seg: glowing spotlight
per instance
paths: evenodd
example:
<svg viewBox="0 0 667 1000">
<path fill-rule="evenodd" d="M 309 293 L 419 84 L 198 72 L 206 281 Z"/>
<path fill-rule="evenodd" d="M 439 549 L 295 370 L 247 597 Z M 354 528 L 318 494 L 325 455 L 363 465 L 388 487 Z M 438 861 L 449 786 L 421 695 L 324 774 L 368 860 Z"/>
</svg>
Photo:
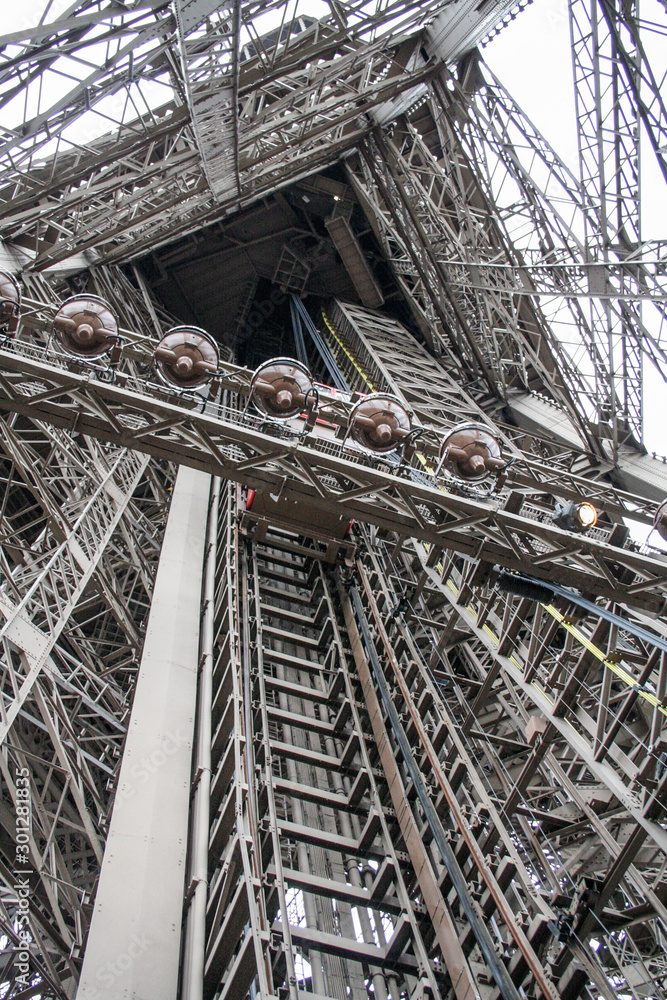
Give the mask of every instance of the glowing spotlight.
<svg viewBox="0 0 667 1000">
<path fill-rule="evenodd" d="M 556 525 L 566 530 L 582 532 L 594 527 L 597 522 L 597 510 L 589 501 L 578 503 L 556 503 L 555 511 L 552 519 Z"/>
</svg>

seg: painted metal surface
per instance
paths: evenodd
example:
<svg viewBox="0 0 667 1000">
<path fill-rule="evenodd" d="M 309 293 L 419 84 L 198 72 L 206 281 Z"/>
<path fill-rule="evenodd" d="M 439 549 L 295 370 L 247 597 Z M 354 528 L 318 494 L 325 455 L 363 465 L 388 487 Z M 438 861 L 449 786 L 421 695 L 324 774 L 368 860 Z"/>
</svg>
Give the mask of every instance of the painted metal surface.
<svg viewBox="0 0 667 1000">
<path fill-rule="evenodd" d="M 277 4 L 134 0 L 110 7 L 83 0 L 49 23 L 20 30 L 0 47 L 0 105 L 30 91 L 26 121 L 0 136 L 4 231 L 17 242 L 2 251 L 3 266 L 25 273 L 20 343 L 1 352 L 0 503 L 2 810 L 0 925 L 9 951 L 20 948 L 12 877 L 21 768 L 29 773 L 33 824 L 26 845 L 31 870 L 30 969 L 46 999 L 79 995 L 86 1000 L 175 997 L 180 948 L 185 947 L 185 994 L 195 999 L 365 1000 L 494 997 L 494 974 L 508 996 L 667 997 L 665 864 L 667 670 L 664 617 L 667 563 L 656 550 L 636 551 L 621 520 L 631 512 L 651 525 L 665 467 L 641 452 L 642 357 L 666 364 L 664 245 L 640 238 L 639 127 L 664 171 L 665 105 L 644 42 L 665 29 L 640 18 L 635 4 L 571 3 L 582 176 L 574 177 L 469 45 L 512 9 L 503 3 L 331 3 L 319 22 Z M 172 319 L 152 296 L 145 274 L 109 266 L 153 254 L 155 288 L 172 277 L 163 262 L 196 253 L 205 293 L 225 250 L 249 257 L 235 327 L 243 333 L 265 280 L 322 296 L 343 273 L 318 267 L 318 255 L 341 248 L 351 295 L 409 311 L 423 344 L 394 318 L 346 302 L 326 306 L 318 334 L 351 390 L 393 393 L 427 429 L 411 463 L 381 465 L 344 448 L 331 430 L 283 440 L 240 412 L 230 397 L 249 394 L 250 371 L 224 364 L 224 406 L 172 398 L 143 368 Z M 64 274 L 118 309 L 125 351 L 118 370 L 69 368 L 46 355 L 43 337 L 65 295 Z M 491 426 L 513 463 L 511 486 L 494 498 L 471 495 L 432 476 L 440 439 L 461 419 Z M 176 488 L 161 567 L 155 577 L 173 463 L 180 464 L 179 484 L 222 476 L 203 608 L 206 635 L 196 765 L 190 769 L 206 502 Z M 555 497 L 592 501 L 602 518 L 588 536 L 559 530 L 551 521 Z M 114 133 L 67 148 L 66 133 L 92 110 L 105 110 Z M 61 58 L 73 75 L 54 103 L 49 81 Z M 257 34 L 257 14 L 282 14 L 279 30 Z M 515 571 L 556 585 L 528 592 Z M 343 543 L 326 525 L 357 523 Z M 165 611 L 176 596 L 190 628 Z M 258 215 L 274 212 L 276 225 L 254 230 Z M 245 485 L 265 496 L 246 511 Z M 329 410 L 345 428 L 349 404 Z M 7 977 L 8 1000 L 27 986 Z M 358 596 L 355 625 L 347 598 L 351 585 Z M 344 160 L 335 179 L 316 172 Z M 180 934 L 188 911 L 197 934 Z M 568 344 L 556 333 L 566 314 Z"/>
<path fill-rule="evenodd" d="M 77 997 L 87 1000 L 95 996 L 110 1000 L 131 996 L 141 1000 L 168 1000 L 176 997 L 185 875 L 193 737 L 198 671 L 201 586 L 210 480 L 206 474 L 184 469 L 179 473 L 174 488 L 147 627 L 146 638 L 91 925 Z"/>
</svg>

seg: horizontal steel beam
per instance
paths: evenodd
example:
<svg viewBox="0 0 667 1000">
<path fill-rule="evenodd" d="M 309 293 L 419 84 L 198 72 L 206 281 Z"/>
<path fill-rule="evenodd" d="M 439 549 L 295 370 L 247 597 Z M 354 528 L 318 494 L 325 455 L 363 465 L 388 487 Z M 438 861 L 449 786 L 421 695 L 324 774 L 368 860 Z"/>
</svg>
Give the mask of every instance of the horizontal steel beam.
<svg viewBox="0 0 667 1000">
<path fill-rule="evenodd" d="M 150 395 L 139 381 L 129 389 L 76 374 L 50 364 L 0 350 L 0 410 L 17 413 L 208 472 L 294 502 L 296 524 L 301 510 L 344 513 L 357 520 L 494 564 L 578 588 L 588 595 L 598 595 L 660 613 L 667 603 L 667 561 L 611 545 L 584 534 L 577 535 L 502 508 L 496 500 L 480 500 L 458 492 L 449 492 L 432 477 L 407 478 L 381 467 L 377 461 L 328 438 L 278 438 L 259 430 L 256 417 L 208 404 L 204 414 Z"/>
</svg>

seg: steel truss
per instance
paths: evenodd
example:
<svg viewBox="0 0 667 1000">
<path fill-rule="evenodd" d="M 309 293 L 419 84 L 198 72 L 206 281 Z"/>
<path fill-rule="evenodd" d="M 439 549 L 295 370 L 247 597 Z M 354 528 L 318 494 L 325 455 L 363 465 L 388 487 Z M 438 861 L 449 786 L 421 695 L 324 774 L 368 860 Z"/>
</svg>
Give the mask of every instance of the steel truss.
<svg viewBox="0 0 667 1000">
<path fill-rule="evenodd" d="M 30 267 L 40 271 L 85 250 L 107 262 L 134 259 L 322 168 L 357 147 L 364 149 L 365 172 L 353 167 L 398 282 L 411 300 L 424 336 L 446 344 L 466 370 L 482 371 L 489 391 L 504 396 L 516 386 L 537 388 L 565 403 L 585 428 L 593 450 L 616 459 L 619 444 L 642 441 L 642 355 L 665 367 L 665 247 L 643 244 L 639 231 L 639 125 L 643 125 L 663 173 L 666 123 L 660 76 L 646 57 L 646 38 L 664 35 L 664 25 L 641 22 L 632 4 L 618 11 L 605 2 L 573 2 L 571 12 L 582 173 L 575 179 L 473 52 L 466 58 L 457 81 L 443 65 L 436 44 L 427 60 L 422 46 L 434 44 L 428 19 L 443 15 L 444 3 L 331 4 L 331 15 L 317 22 L 281 4 L 177 2 L 174 18 L 165 0 L 134 0 L 120 9 L 106 9 L 96 0 L 80 0 L 55 21 L 6 37 L 0 66 L 0 105 L 11 116 L 22 93 L 26 102 L 25 122 L 7 130 L 0 148 L 0 188 L 6 236 L 31 249 Z M 425 99 L 439 133 L 431 149 L 409 129 L 369 140 L 374 121 L 384 121 Z M 500 2 L 470 25 L 470 39 L 481 37 L 507 10 Z M 270 13 L 283 18 L 274 30 L 259 35 L 255 20 Z M 49 83 L 76 80 L 61 100 L 51 104 Z M 76 132 L 83 116 L 94 138 Z"/>
<path fill-rule="evenodd" d="M 15 342 L 22 354 L 0 350 L 4 373 L 0 378 L 0 407 L 169 460 L 174 460 L 238 482 L 245 482 L 325 511 L 337 510 L 359 520 L 472 555 L 480 555 L 487 563 L 501 565 L 621 600 L 629 599 L 648 609 L 661 612 L 667 592 L 667 566 L 661 560 L 635 551 L 633 547 L 609 547 L 612 528 L 601 536 L 575 536 L 554 526 L 547 511 L 534 508 L 515 514 L 513 503 L 486 502 L 454 489 L 443 489 L 429 470 L 417 478 L 345 451 L 343 445 L 315 435 L 286 441 L 261 429 L 261 420 L 224 405 L 192 401 L 187 408 L 172 401 L 160 388 L 135 379 L 123 379 L 124 387 L 78 374 L 44 361 L 44 352 Z M 248 384 L 250 373 L 232 366 L 229 387 L 235 389 Z M 623 574 L 626 569 L 633 575 L 631 584 Z M 539 476 L 539 469 L 532 467 L 528 475 Z"/>
<path fill-rule="evenodd" d="M 59 426 L 75 412 L 78 429 L 214 471 L 222 476 L 211 602 L 211 715 L 200 714 L 200 733 L 211 742 L 206 876 L 194 867 L 187 893 L 193 926 L 204 926 L 203 989 L 206 996 L 242 996 L 254 981 L 262 994 L 363 995 L 369 981 L 379 993 L 477 996 L 496 983 L 505 997 L 518 987 L 541 996 L 577 995 L 591 982 L 604 995 L 640 982 L 662 995 L 664 811 L 663 730 L 667 676 L 662 628 L 638 609 L 662 607 L 665 563 L 582 537 L 516 562 L 516 548 L 531 520 L 428 485 L 427 458 L 419 478 L 405 479 L 335 451 L 277 439 L 255 430 L 247 412 L 207 404 L 203 415 L 139 391 L 136 379 L 118 377 L 132 390 L 46 365 L 38 347 L 28 356 L 3 352 L 5 405 L 36 399 L 40 418 Z M 411 401 L 418 380 L 435 388 L 419 400 L 419 418 L 447 426 L 456 414 L 456 385 L 442 373 L 443 393 L 437 394 L 438 366 L 395 321 L 338 304 L 327 319 L 330 347 L 377 388 L 394 389 L 407 352 L 416 374 L 399 389 Z M 362 529 L 354 574 L 331 578 L 326 547 L 265 525 L 258 535 L 233 482 L 242 480 L 324 510 L 334 505 L 381 529 Z M 607 569 L 595 592 L 626 605 L 612 620 L 559 596 L 548 604 L 501 592 L 488 580 L 491 563 L 548 576 L 559 558 L 555 575 L 580 585 L 589 559 L 591 577 Z M 230 365 L 226 391 L 247 392 L 248 372 Z M 483 544 L 460 541 L 469 529 L 482 530 Z M 649 573 L 653 576 L 630 583 L 622 568 Z M 532 522 L 543 543 L 557 530 Z M 195 902 L 208 882 L 205 913 Z M 21 393 L 12 384 L 12 369 L 21 373 Z M 430 528 L 429 503 L 441 511 Z M 495 552 L 500 538 L 515 544 Z M 469 416 L 480 412 L 470 399 Z"/>
<path fill-rule="evenodd" d="M 636 127 L 641 122 L 664 173 L 665 113 L 634 5 L 571 4 L 582 173 L 575 179 L 473 51 L 450 73 L 425 27 L 444 3 L 329 4 L 330 15 L 317 22 L 281 4 L 79 0 L 54 21 L 1 40 L 0 109 L 24 99 L 22 115 L 0 137 L 2 233 L 26 254 L 23 323 L 17 339 L 0 345 L 0 772 L 0 916 L 3 996 L 65 1000 L 77 990 L 119 777 L 175 462 L 214 474 L 203 582 L 196 741 L 193 756 L 188 857 L 184 872 L 181 982 L 171 989 L 185 1000 L 369 1000 L 479 1000 L 598 997 L 667 998 L 667 632 L 667 563 L 661 553 L 629 542 L 623 517 L 651 523 L 656 505 L 608 483 L 623 448 L 641 451 L 642 355 L 665 365 L 665 245 L 640 240 Z M 224 355 L 217 396 L 177 395 L 152 382 L 155 341 L 174 320 L 153 299 L 137 259 L 342 159 L 352 188 L 426 346 L 388 316 L 335 301 L 324 309 L 320 333 L 352 389 L 398 394 L 425 429 L 412 460 L 371 458 L 317 427 L 307 435 L 301 422 L 276 434 L 246 406 L 251 373 Z M 54 312 L 65 293 L 82 286 L 109 299 L 120 316 L 124 355 L 119 367 L 82 368 L 47 343 Z M 509 486 L 490 497 L 435 475 L 441 433 L 465 418 L 495 430 L 512 462 Z M 27 769 L 31 792 L 29 985 L 17 976 L 16 816 L 25 798 L 17 777 Z M 567 441 L 516 426 L 512 406 L 537 395 L 567 427 Z M 601 515 L 597 528 L 580 536 L 554 526 L 555 498 L 593 501 Z M 508 8 L 496 3 L 487 15 L 469 9 L 471 46 Z M 246 502 L 248 485 L 291 514 L 259 516 Z M 325 400 L 330 421 L 345 429 L 352 401 L 343 393 Z M 75 253 L 96 266 L 66 286 L 56 275 Z M 259 14 L 281 10 L 283 21 L 273 32 L 257 30 Z M 331 517 L 355 523 L 345 540 L 327 533 Z M 131 994 L 132 968 L 107 997 Z M 341 214 L 356 241 L 349 204 Z"/>
<path fill-rule="evenodd" d="M 378 10 L 350 10 L 349 25 L 342 23 L 339 3 L 329 23 L 298 20 L 259 40 L 253 18 L 283 4 L 235 3 L 222 8 L 229 16 L 212 14 L 213 3 L 178 3 L 176 23 L 165 0 L 136 0 L 121 11 L 105 12 L 98 0 L 82 0 L 51 24 L 11 36 L 0 69 L 0 109 L 51 67 L 54 58 L 43 60 L 43 51 L 71 53 L 83 77 L 60 102 L 50 107 L 48 94 L 34 95 L 40 109 L 20 130 L 7 130 L 0 151 L 3 179 L 2 200 L 17 210 L 4 232 L 16 238 L 29 233 L 37 250 L 36 268 L 43 268 L 88 248 L 104 249 L 105 262 L 134 257 L 223 216 L 232 207 L 248 204 L 268 192 L 322 167 L 333 153 L 351 149 L 364 130 L 357 122 L 361 115 L 429 76 L 431 69 L 401 71 L 418 44 L 418 35 L 411 42 L 405 35 L 444 3 L 377 5 Z M 65 131 L 86 111 L 98 109 L 115 131 L 73 152 Z M 106 51 L 103 67 L 90 72 L 86 48 L 103 44 Z M 58 236 L 44 243 L 38 220 L 45 220 L 45 202 Z M 42 172 L 42 156 L 51 154 L 55 147 L 55 163 Z M 240 116 L 229 116 L 229 105 L 240 101 Z M 239 54 L 241 28 L 251 40 Z M 154 93 L 164 91 L 165 101 L 155 108 Z M 218 98 L 222 90 L 227 94 L 227 113 Z M 216 200 L 227 194 L 222 211 Z M 223 128 L 224 143 L 214 137 Z M 336 86 L 344 75 L 345 91 Z M 180 47 L 182 61 L 173 57 Z"/>
<path fill-rule="evenodd" d="M 54 996 L 63 996 L 78 974 L 77 957 L 85 939 L 111 805 L 111 791 L 122 748 L 159 547 L 161 521 L 167 496 L 164 477 L 143 455 L 55 429 L 38 421 L 9 418 L 0 427 L 2 458 L 2 537 L 0 610 L 2 614 L 2 701 L 0 713 L 0 765 L 6 790 L 2 823 L 7 846 L 3 847 L 0 925 L 6 941 L 3 980 L 18 991 L 16 964 L 11 959 L 18 942 L 16 885 L 22 869 L 14 856 L 17 809 L 25 799 L 16 774 L 29 773 L 32 825 L 24 875 L 30 886 L 30 923 L 23 925 L 32 937 L 31 976 L 36 972 Z"/>
<path fill-rule="evenodd" d="M 477 904 L 493 928 L 514 987 L 530 978 L 547 997 L 594 982 L 600 990 L 648 971 L 661 990 L 661 870 L 663 789 L 660 762 L 665 676 L 664 654 L 634 637 L 633 625 L 647 622 L 634 611 L 624 629 L 556 600 L 548 607 L 486 589 L 483 562 L 461 560 L 454 537 L 428 537 L 430 549 L 408 539 L 426 534 L 420 482 L 408 481 L 401 516 L 420 516 L 406 528 L 388 518 L 396 503 L 378 517 L 378 499 L 401 482 L 397 476 L 322 452 L 328 503 L 334 498 L 331 475 L 343 469 L 355 503 L 372 489 L 374 514 L 352 506 L 351 511 L 395 534 L 361 549 L 356 606 L 342 579 L 339 594 L 323 570 L 321 549 L 275 531 L 246 549 L 237 539 L 239 501 L 231 484 L 222 488 L 212 671 L 212 738 L 209 857 L 213 863 L 204 979 L 207 995 L 244 990 L 255 977 L 268 997 L 277 980 L 298 987 L 308 963 L 315 992 L 337 997 L 348 988 L 363 992 L 369 976 L 376 990 L 472 995 L 494 976 L 484 935 L 462 926 Z M 67 392 L 76 403 L 77 427 L 85 434 L 93 417 L 99 437 L 138 434 L 144 450 L 152 416 L 163 453 L 183 460 L 187 443 L 207 441 L 206 458 L 191 462 L 272 491 L 282 487 L 314 503 L 312 448 L 284 444 L 241 423 L 190 410 L 55 367 L 5 351 L 3 386 L 11 392 L 12 367 L 23 374 L 23 390 L 50 407 Z M 371 313 L 339 306 L 330 345 L 384 389 L 402 363 L 396 343 L 418 358 L 419 351 L 395 322 L 369 338 Z M 419 795 L 406 815 L 398 804 L 410 801 L 410 761 L 401 755 L 401 738 L 435 770 L 433 788 L 449 803 L 450 851 L 438 855 L 424 831 L 430 809 Z M 656 577 L 639 589 L 618 579 L 617 599 L 641 606 L 658 588 Z M 645 568 L 648 561 L 579 539 L 575 547 L 604 558 Z M 400 740 L 373 771 L 374 746 L 360 746 L 367 711 L 375 745 Z M 451 420 L 447 399 L 436 400 L 435 388 L 419 415 L 434 422 Z M 455 523 L 481 515 L 482 504 L 454 495 Z M 396 730 L 390 708 L 393 689 L 411 715 Z M 582 853 L 581 833 L 589 828 L 608 852 Z M 642 935 L 627 942 L 627 908 L 641 921 Z M 247 373 L 230 366 L 229 389 L 247 387 Z M 531 716 L 547 721 L 546 736 L 523 731 Z M 341 687 L 332 660 L 341 649 L 347 666 Z M 586 944 L 592 936 L 605 942 L 601 965 Z M 448 975 L 433 964 L 432 926 Z M 211 450 L 220 430 L 237 451 Z M 389 780 L 393 805 L 388 813 L 381 782 Z M 387 690 L 377 670 L 397 669 Z M 493 561 L 513 566 L 510 548 Z M 305 695 L 322 672 L 315 701 Z M 187 430 L 179 446 L 173 436 L 176 426 Z M 409 902 L 417 891 L 426 915 Z M 540 573 L 538 558 L 520 565 Z M 436 363 L 423 354 L 424 375 Z M 385 635 L 397 629 L 405 645 Z M 664 565 L 653 560 L 652 571 L 665 573 Z"/>
<path fill-rule="evenodd" d="M 665 364 L 664 245 L 643 242 L 639 230 L 639 121 L 643 102 L 627 83 L 630 61 L 619 57 L 618 31 L 633 37 L 643 56 L 635 61 L 646 93 L 655 108 L 662 108 L 661 88 L 652 77 L 631 11 L 612 15 L 609 5 L 570 4 L 582 175 L 576 179 L 486 67 L 470 60 L 460 86 L 451 81 L 433 86 L 436 99 L 445 114 L 438 117 L 443 150 L 451 143 L 487 196 L 487 213 L 493 204 L 491 225 L 500 227 L 513 246 L 503 269 L 493 270 L 497 261 L 486 259 L 480 272 L 472 270 L 454 280 L 471 287 L 538 291 L 550 324 L 559 326 L 559 343 L 550 342 L 566 381 L 589 416 L 597 412 L 600 423 L 596 433 L 616 445 L 630 437 L 641 438 L 641 352 L 662 370 Z M 615 22 L 606 32 L 606 42 L 592 40 L 589 18 Z M 610 35 L 618 39 L 614 56 L 610 51 Z M 650 315 L 640 310 L 645 293 Z M 654 128 L 651 139 L 654 149 L 660 130 Z M 653 25 L 658 35 L 664 34 L 664 27 Z M 468 248 L 459 259 L 472 257 Z M 547 299 L 549 286 L 555 298 Z M 465 102 L 466 87 L 472 96 Z"/>
<path fill-rule="evenodd" d="M 634 254 L 641 243 L 640 206 L 640 120 L 648 124 L 640 92 L 642 82 L 642 62 L 636 9 L 628 9 L 623 20 L 618 19 L 609 4 L 571 5 L 570 16 L 582 185 L 597 213 L 587 227 L 586 242 L 592 260 L 607 263 Z M 620 415 L 633 428 L 640 428 L 642 420 L 641 372 L 642 320 L 638 304 L 627 301 L 616 303 L 609 300 L 599 321 L 606 322 L 612 376 L 626 396 Z M 665 172 L 665 160 L 656 142 L 667 121 L 659 91 L 656 87 L 657 121 L 653 119 L 649 135 Z"/>
<path fill-rule="evenodd" d="M 393 557 L 392 547 L 375 542 L 362 575 L 365 595 L 385 658 L 394 661 L 396 696 L 418 725 L 419 705 L 438 699 L 438 717 L 456 732 L 455 749 L 438 755 L 447 775 L 437 776 L 458 829 L 463 858 L 469 853 L 482 885 L 488 885 L 488 853 L 496 850 L 507 859 L 511 845 L 518 846 L 523 873 L 526 913 L 520 923 L 540 942 L 547 926 L 566 925 L 550 966 L 560 994 L 579 991 L 590 980 L 603 995 L 611 995 L 610 982 L 621 992 L 623 979 L 632 980 L 637 960 L 645 962 L 650 990 L 665 991 L 663 948 L 665 908 L 655 889 L 660 883 L 664 845 L 664 779 L 660 764 L 664 710 L 657 698 L 640 705 L 642 693 L 610 653 L 623 634 L 597 619 L 569 621 L 567 611 L 510 596 L 472 594 L 467 569 L 456 569 L 456 559 L 437 564 L 424 548 L 416 561 L 409 550 Z M 624 923 L 620 913 L 648 900 L 652 914 L 639 935 L 648 952 L 620 963 L 615 941 Z M 657 649 L 643 649 L 637 659 L 663 690 L 665 680 L 665 654 Z M 403 656 L 429 665 L 431 685 L 427 697 L 414 670 L 404 679 L 395 660 Z M 598 940 L 602 968 L 596 968 L 588 942 Z M 432 751 L 424 757 L 438 770 Z M 564 622 L 564 639 L 553 640 Z"/>
<path fill-rule="evenodd" d="M 667 986 L 664 950 L 667 911 L 664 903 L 666 775 L 664 768 L 667 664 L 664 642 L 639 639 L 636 626 L 645 619 L 626 608 L 614 619 L 560 599 L 547 604 L 485 585 L 476 561 L 372 527 L 357 534 L 358 558 L 352 569 L 331 570 L 324 546 L 241 515 L 245 496 L 224 485 L 218 532 L 214 645 L 209 895 L 204 995 L 225 997 L 245 993 L 254 981 L 260 992 L 328 996 L 400 995 L 513 996 L 519 986 L 529 996 L 576 996 L 590 988 L 597 995 L 663 996 Z M 331 348 L 345 347 L 349 375 L 364 373 L 379 389 L 391 382 L 391 363 L 403 371 L 396 328 L 391 339 L 359 329 L 371 313 L 339 306 Z"/>
<path fill-rule="evenodd" d="M 511 389 L 544 387 L 567 408 L 587 434 L 595 451 L 608 439 L 615 456 L 619 442 L 641 436 L 641 351 L 645 351 L 658 365 L 665 366 L 663 247 L 642 246 L 637 235 L 624 255 L 595 255 L 593 241 L 582 241 L 582 232 L 599 226 L 599 195 L 579 184 L 486 68 L 471 61 L 463 82 L 433 80 L 432 112 L 438 127 L 438 140 L 429 147 L 415 126 L 394 133 L 392 140 L 378 135 L 362 147 L 361 170 L 348 160 L 351 178 L 427 340 L 432 329 L 465 371 L 483 373 L 488 389 L 506 398 Z M 621 348 L 606 333 L 610 315 L 622 315 L 626 331 Z M 639 311 L 643 300 L 650 302 L 656 319 L 647 325 Z M 557 338 L 552 333 L 554 321 L 561 329 Z M 517 185 L 522 197 L 514 199 Z"/>
<path fill-rule="evenodd" d="M 643 695 L 627 679 L 619 685 L 618 660 L 610 655 L 609 642 L 630 657 L 632 639 L 593 620 L 576 622 L 556 608 L 469 588 L 466 567 L 453 556 L 437 567 L 427 548 L 411 543 L 400 548 L 371 534 L 360 539 L 360 557 L 352 576 L 326 568 L 324 548 L 274 528 L 255 541 L 235 515 L 244 499 L 230 486 L 224 487 L 219 516 L 214 641 L 209 889 L 204 995 L 242 996 L 254 981 L 262 994 L 365 996 L 370 983 L 379 995 L 493 995 L 494 963 L 484 959 L 484 919 L 509 975 L 503 996 L 520 986 L 531 996 L 575 995 L 590 981 L 606 997 L 647 973 L 642 988 L 665 991 L 661 893 L 664 800 L 658 775 L 664 708 L 639 705 Z M 643 649 L 646 676 L 659 674 L 663 696 L 667 678 L 664 653 Z M 588 632 L 609 651 L 598 680 L 589 668 L 593 659 Z M 559 695 L 551 710 L 552 684 Z"/>
</svg>

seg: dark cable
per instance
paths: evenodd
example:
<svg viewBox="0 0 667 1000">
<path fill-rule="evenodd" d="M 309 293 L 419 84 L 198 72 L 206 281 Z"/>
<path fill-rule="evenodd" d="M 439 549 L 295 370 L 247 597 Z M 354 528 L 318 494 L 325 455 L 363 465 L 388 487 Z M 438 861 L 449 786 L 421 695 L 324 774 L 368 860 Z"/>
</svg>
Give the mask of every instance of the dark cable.
<svg viewBox="0 0 667 1000">
<path fill-rule="evenodd" d="M 412 755 L 412 750 L 389 692 L 387 682 L 370 635 L 359 595 L 355 587 L 351 586 L 348 590 L 364 640 L 374 675 L 392 728 L 427 820 L 466 917 L 470 924 L 478 944 L 504 1000 L 520 1000 L 520 995 L 510 976 L 506 967 L 500 960 L 487 927 L 477 912 L 466 882 L 455 855 L 446 838 L 444 829 L 426 788 L 420 771 Z"/>
<path fill-rule="evenodd" d="M 292 294 L 290 304 L 292 311 L 292 319 L 293 325 L 296 330 L 295 317 L 299 319 L 299 328 L 301 337 L 303 328 L 307 331 L 336 388 L 343 391 L 350 391 L 350 387 L 339 367 L 333 354 L 315 326 L 302 301 L 298 296 Z"/>
<path fill-rule="evenodd" d="M 297 311 L 295 303 L 296 296 L 292 295 L 290 301 L 290 309 L 297 359 L 308 367 L 309 362 L 305 345 L 300 317 Z"/>
<path fill-rule="evenodd" d="M 662 651 L 667 653 L 667 640 L 619 615 L 588 600 L 570 589 L 549 581 L 537 579 L 531 576 L 501 571 L 497 584 L 499 589 L 547 603 L 555 593 L 589 612 L 594 614 Z"/>
</svg>

